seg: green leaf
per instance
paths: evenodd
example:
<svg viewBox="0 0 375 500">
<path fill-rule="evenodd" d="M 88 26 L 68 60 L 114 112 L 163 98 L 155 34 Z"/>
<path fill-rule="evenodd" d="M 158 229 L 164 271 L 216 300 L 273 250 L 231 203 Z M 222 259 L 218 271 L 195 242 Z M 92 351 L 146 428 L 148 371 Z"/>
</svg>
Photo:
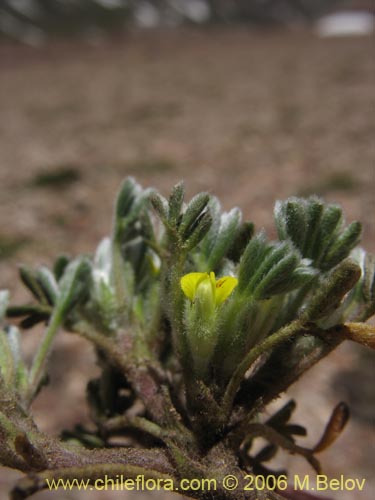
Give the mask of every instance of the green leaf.
<svg viewBox="0 0 375 500">
<path fill-rule="evenodd" d="M 54 275 L 47 267 L 43 266 L 37 270 L 36 274 L 36 278 L 40 285 L 49 304 L 51 305 L 55 304 L 59 293 L 59 289 Z"/>
<path fill-rule="evenodd" d="M 97 247 L 94 258 L 94 262 L 93 262 L 95 269 L 98 269 L 104 273 L 104 274 L 109 275 L 111 269 L 112 261 L 111 240 L 107 237 L 102 240 Z"/>
<path fill-rule="evenodd" d="M 375 311 L 375 255 L 371 254 L 366 254 L 364 260 L 363 282 L 362 291 L 363 297 L 365 302 L 369 308 L 368 313 L 372 312 L 373 314 Z"/>
<path fill-rule="evenodd" d="M 339 307 L 342 299 L 348 291 L 352 289 L 361 276 L 361 269 L 355 262 L 350 259 L 346 259 L 333 269 L 325 280 L 320 284 L 318 289 L 310 300 L 306 308 L 301 317 L 302 321 L 315 321 L 324 317 L 331 313 Z"/>
<path fill-rule="evenodd" d="M 140 187 L 133 178 L 129 177 L 124 182 L 121 188 L 117 197 L 115 211 L 115 215 L 116 219 L 118 219 L 127 216 L 138 194 L 140 193 L 141 189 Z"/>
<path fill-rule="evenodd" d="M 250 240 L 243 254 L 239 266 L 238 281 L 238 291 L 243 292 L 248 286 L 256 271 L 264 259 L 273 249 L 268 245 L 264 232 L 261 232 Z"/>
<path fill-rule="evenodd" d="M 117 303 L 113 288 L 109 284 L 105 279 L 105 278 L 98 273 L 94 271 L 92 277 L 92 282 L 90 302 L 88 310 L 94 319 L 98 318 L 103 333 L 112 332 L 117 326 Z"/>
<path fill-rule="evenodd" d="M 303 200 L 296 198 L 291 198 L 285 202 L 277 202 L 275 206 L 275 218 L 280 240 L 281 239 L 287 239 L 288 236 L 298 249 L 302 249 L 304 245 L 306 234 L 306 228 L 307 224 L 305 210 L 305 204 Z"/>
<path fill-rule="evenodd" d="M 23 329 L 30 329 L 36 325 L 40 323 L 45 322 L 50 316 L 50 314 L 42 313 L 33 313 L 35 314 L 31 314 L 24 319 L 20 322 L 20 327 Z"/>
<path fill-rule="evenodd" d="M 342 211 L 340 207 L 335 205 L 329 205 L 325 207 L 321 220 L 315 244 L 312 250 L 312 258 L 317 265 L 325 270 L 330 268 L 325 265 L 323 257 L 335 239 L 343 223 Z"/>
<path fill-rule="evenodd" d="M 187 240 L 191 235 L 197 226 L 199 220 L 209 201 L 210 197 L 208 193 L 200 193 L 193 198 L 188 205 L 182 217 L 181 223 L 179 227 L 179 234 L 182 236 L 183 240 Z"/>
<path fill-rule="evenodd" d="M 366 253 L 363 249 L 358 249 L 357 251 L 352 253 L 352 257 L 358 262 L 362 270 L 362 274 L 361 278 L 356 285 L 347 301 L 343 305 L 343 310 L 342 314 L 346 321 L 365 321 L 375 314 L 375 255 Z"/>
<path fill-rule="evenodd" d="M 12 325 L 7 327 L 4 331 L 0 331 L 0 373 L 4 384 L 9 386 L 14 390 L 19 390 L 27 384 L 27 370 L 21 356 L 20 341 L 20 334 L 18 328 Z"/>
<path fill-rule="evenodd" d="M 344 222 L 341 208 L 333 204 L 325 205 L 318 197 L 311 197 L 307 199 L 291 198 L 283 202 L 278 201 L 275 206 L 275 221 L 280 240 L 290 240 L 299 250 L 304 258 L 310 258 L 314 266 L 324 271 L 328 271 L 348 256 L 350 252 L 359 241 L 361 233 L 361 225 L 356 221 L 343 230 Z"/>
<path fill-rule="evenodd" d="M 32 270 L 25 266 L 21 266 L 19 270 L 20 277 L 25 286 L 30 290 L 37 300 L 43 303 L 47 303 L 48 302 L 42 288 L 39 283 L 36 277 L 36 273 Z"/>
<path fill-rule="evenodd" d="M 211 196 L 207 206 L 212 218 L 212 223 L 209 231 L 205 237 L 202 241 L 199 248 L 200 252 L 204 258 L 205 264 L 212 250 L 214 245 L 220 228 L 221 220 L 221 205 L 219 201 L 215 196 Z M 206 268 L 201 271 L 210 271 L 210 269 Z"/>
<path fill-rule="evenodd" d="M 139 215 L 140 228 L 140 232 L 143 238 L 145 238 L 148 242 L 152 242 L 155 243 L 157 239 L 156 237 L 154 228 L 152 220 L 150 214 L 149 210 L 142 210 L 140 214 Z"/>
<path fill-rule="evenodd" d="M 0 323 L 3 320 L 7 310 L 9 303 L 9 291 L 7 290 L 0 290 Z"/>
<path fill-rule="evenodd" d="M 309 266 L 302 266 L 296 268 L 284 282 L 280 282 L 280 284 L 274 288 L 274 294 L 278 293 L 277 294 L 289 292 L 305 286 L 313 281 L 319 274 L 315 269 Z"/>
<path fill-rule="evenodd" d="M 24 316 L 38 314 L 45 314 L 47 319 L 52 309 L 50 306 L 45 306 L 38 304 L 24 304 L 26 305 L 14 306 L 8 306 L 6 313 L 7 317 L 12 318 L 22 317 Z"/>
<path fill-rule="evenodd" d="M 90 262 L 85 257 L 80 257 L 73 261 L 68 265 L 60 282 L 60 292 L 55 305 L 55 314 L 61 317 L 65 317 L 73 306 L 80 301 L 83 297 L 87 296 L 90 284 L 91 268 Z"/>
<path fill-rule="evenodd" d="M 334 242 L 324 258 L 325 264 L 326 267 L 331 268 L 333 267 L 349 255 L 350 251 L 358 244 L 361 238 L 362 226 L 359 222 L 354 222 L 348 226 Z"/>
<path fill-rule="evenodd" d="M 189 237 L 185 243 L 185 247 L 187 250 L 191 250 L 198 245 L 198 243 L 202 240 L 209 230 L 212 223 L 212 219 L 209 212 L 205 212 L 197 219 L 196 224 L 194 230 L 193 228 Z"/>
<path fill-rule="evenodd" d="M 286 290 L 290 287 L 289 279 L 298 263 L 299 259 L 296 254 L 291 253 L 282 258 L 274 265 L 271 268 L 254 290 L 253 294 L 256 299 L 266 299 L 270 297 Z"/>
<path fill-rule="evenodd" d="M 14 360 L 16 365 L 20 362 L 21 358 L 20 343 L 20 334 L 18 328 L 12 325 L 11 325 L 6 329 L 8 343 Z"/>
<path fill-rule="evenodd" d="M 254 234 L 254 223 L 245 221 L 240 226 L 235 236 L 227 253 L 228 258 L 234 262 L 238 263 L 246 247 Z"/>
<path fill-rule="evenodd" d="M 177 226 L 180 216 L 183 204 L 184 197 L 185 191 L 183 181 L 173 187 L 169 200 L 169 222 L 172 227 Z"/>
<path fill-rule="evenodd" d="M 280 262 L 283 258 L 292 253 L 290 245 L 287 243 L 278 243 L 274 244 L 268 244 L 270 251 L 267 252 L 262 260 L 257 267 L 253 275 L 250 279 L 246 289 L 247 293 L 251 294 L 256 295 L 256 291 L 271 270 L 275 266 Z M 293 259 L 293 264 L 294 268 L 297 264 L 298 260 L 295 256 Z"/>
<path fill-rule="evenodd" d="M 64 255 L 60 255 L 56 260 L 53 267 L 53 272 L 55 277 L 58 282 L 64 273 L 65 269 L 71 260 L 66 256 Z"/>
<path fill-rule="evenodd" d="M 307 258 L 312 258 L 316 240 L 319 229 L 320 222 L 323 214 L 324 208 L 324 203 L 320 199 L 315 197 L 310 197 L 306 202 L 306 235 L 304 248 L 302 250 L 302 255 Z"/>
<path fill-rule="evenodd" d="M 223 257 L 224 257 L 233 243 L 233 241 L 236 237 L 241 220 L 241 212 L 238 208 L 234 208 L 228 213 L 224 213 L 221 217 L 220 227 L 213 247 L 208 259 L 208 270 L 215 270 Z"/>
<path fill-rule="evenodd" d="M 150 198 L 151 204 L 154 209 L 164 224 L 167 224 L 169 212 L 168 203 L 166 199 L 159 194 L 155 192 L 151 194 Z"/>
</svg>

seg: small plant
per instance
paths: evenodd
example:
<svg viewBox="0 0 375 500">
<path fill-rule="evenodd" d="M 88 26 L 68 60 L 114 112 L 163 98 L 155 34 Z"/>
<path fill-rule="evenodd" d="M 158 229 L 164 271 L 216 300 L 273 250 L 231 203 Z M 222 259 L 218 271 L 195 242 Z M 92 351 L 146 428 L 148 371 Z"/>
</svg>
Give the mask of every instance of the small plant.
<svg viewBox="0 0 375 500">
<path fill-rule="evenodd" d="M 316 455 L 334 442 L 348 420 L 348 408 L 342 402 L 335 408 L 319 442 L 311 449 L 297 445 L 296 437 L 306 435 L 305 427 L 289 422 L 296 404 L 292 400 L 269 419 L 262 418 L 262 411 L 304 373 L 347 338 L 374 348 L 375 327 L 363 323 L 375 313 L 375 258 L 356 246 L 360 240 L 361 226 L 356 221 L 345 227 L 341 208 L 312 197 L 306 199 L 292 198 L 275 204 L 275 221 L 280 241 L 269 241 L 263 231 L 255 233 L 253 224 L 243 221 L 239 208 L 223 213 L 217 198 L 201 192 L 185 205 L 183 184 L 175 185 L 168 200 L 153 190 L 143 190 L 133 179 L 126 179 L 116 200 L 112 234 L 100 243 L 94 256 L 59 257 L 51 270 L 45 267 L 34 270 L 22 266 L 19 274 L 36 301 L 22 306 L 9 305 L 8 292 L 1 292 L 0 299 L 3 328 L 0 334 L 0 464 L 26 472 L 26 477 L 18 482 L 11 495 L 14 500 L 28 497 L 55 479 L 86 479 L 93 482 L 101 477 L 143 478 L 163 481 L 166 488 L 177 492 L 181 479 L 216 479 L 215 492 L 189 488 L 182 493 L 196 499 L 288 499 L 285 471 L 274 471 L 266 465 L 280 448 L 303 456 L 318 473 L 322 469 Z M 47 381 L 48 361 L 56 337 L 62 329 L 82 336 L 94 345 L 102 374 L 87 384 L 87 400 L 95 430 L 79 426 L 62 434 L 61 440 L 45 435 L 35 426 L 29 407 Z M 28 329 L 41 322 L 46 324 L 45 335 L 29 368 L 20 355 L 20 329 Z M 273 479 L 264 491 L 250 491 L 246 487 L 252 474 Z M 131 435 L 134 446 L 116 445 L 116 436 Z M 255 438 L 262 437 L 269 443 L 259 452 L 252 452 Z M 230 475 L 238 484 L 232 490 L 222 479 Z"/>
</svg>

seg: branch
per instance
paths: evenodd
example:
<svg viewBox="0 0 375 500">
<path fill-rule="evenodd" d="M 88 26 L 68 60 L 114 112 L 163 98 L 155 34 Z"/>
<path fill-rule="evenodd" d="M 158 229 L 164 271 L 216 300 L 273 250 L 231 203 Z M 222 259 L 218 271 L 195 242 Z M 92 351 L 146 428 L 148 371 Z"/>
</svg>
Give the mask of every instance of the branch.
<svg viewBox="0 0 375 500">
<path fill-rule="evenodd" d="M 163 384 L 162 378 L 164 374 L 162 369 L 155 360 L 149 359 L 135 360 L 132 353 L 133 346 L 130 336 L 126 335 L 114 342 L 113 338 L 106 337 L 95 329 L 92 325 L 85 321 L 81 321 L 74 325 L 74 331 L 94 344 L 96 348 L 104 353 L 109 363 L 116 366 L 127 378 L 136 393 L 144 403 L 147 411 L 154 421 L 161 425 L 165 424 L 168 419 L 168 413 L 170 409 L 170 402 L 167 401 L 161 388 Z"/>
<path fill-rule="evenodd" d="M 136 480 L 138 476 L 143 476 L 144 480 L 152 479 L 158 482 L 161 488 L 182 493 L 180 480 L 200 480 L 205 479 L 216 480 L 215 489 L 210 491 L 203 488 L 198 491 L 194 489 L 183 490 L 184 495 L 200 500 L 211 500 L 214 494 L 215 500 L 282 500 L 276 492 L 264 492 L 246 491 L 245 487 L 248 482 L 244 472 L 237 466 L 235 457 L 228 458 L 221 448 L 214 457 L 202 457 L 202 460 L 192 462 L 185 454 L 179 454 L 179 463 L 176 463 L 176 454 L 172 458 L 171 450 L 157 448 L 153 449 L 118 448 L 87 450 L 76 446 L 70 447 L 50 438 L 46 444 L 49 448 L 44 450 L 48 462 L 48 468 L 35 472 L 31 472 L 17 483 L 11 494 L 11 500 L 23 500 L 40 490 L 48 489 L 52 485 L 62 485 L 60 480 L 74 482 L 75 485 L 85 485 L 90 490 L 95 487 L 95 481 L 99 479 L 102 486 L 104 480 L 125 481 L 129 479 Z M 238 479 L 238 489 L 229 492 L 222 487 L 222 479 L 229 474 Z M 191 468 L 191 462 L 195 467 Z"/>
<path fill-rule="evenodd" d="M 346 323 L 342 329 L 342 335 L 346 338 L 371 348 L 371 349 L 375 349 L 375 326 L 362 323 Z"/>
<path fill-rule="evenodd" d="M 229 416 L 231 411 L 234 399 L 242 381 L 246 373 L 254 362 L 263 354 L 273 349 L 303 330 L 304 330 L 304 327 L 300 320 L 296 320 L 282 328 L 268 337 L 259 344 L 254 347 L 246 356 L 234 373 L 227 387 L 223 400 L 223 405 L 224 411 Z"/>
<path fill-rule="evenodd" d="M 307 371 L 341 344 L 345 339 L 354 341 L 368 347 L 375 348 L 375 327 L 364 323 L 347 323 L 342 325 L 337 325 L 325 330 L 309 324 L 309 330 L 305 333 L 316 337 L 317 342 L 310 352 L 305 352 L 297 364 L 293 368 L 290 357 L 291 349 L 287 350 L 287 363 L 283 364 L 284 357 L 277 349 L 249 380 L 244 380 L 235 402 L 247 409 L 251 408 L 252 414 L 265 406 L 294 383 Z"/>
</svg>

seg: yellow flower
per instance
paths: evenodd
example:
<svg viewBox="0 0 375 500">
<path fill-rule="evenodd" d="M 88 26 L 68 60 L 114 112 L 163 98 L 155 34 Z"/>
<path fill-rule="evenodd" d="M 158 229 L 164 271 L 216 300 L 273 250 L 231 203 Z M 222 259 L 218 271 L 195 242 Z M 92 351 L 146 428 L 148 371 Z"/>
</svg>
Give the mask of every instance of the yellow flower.
<svg viewBox="0 0 375 500">
<path fill-rule="evenodd" d="M 237 285 L 238 283 L 238 279 L 230 276 L 225 276 L 216 280 L 214 272 L 206 273 L 196 273 L 189 273 L 181 278 L 181 287 L 186 296 L 193 302 L 194 302 L 196 298 L 200 299 L 202 302 L 209 303 L 215 306 L 219 305 L 227 299 Z"/>
</svg>

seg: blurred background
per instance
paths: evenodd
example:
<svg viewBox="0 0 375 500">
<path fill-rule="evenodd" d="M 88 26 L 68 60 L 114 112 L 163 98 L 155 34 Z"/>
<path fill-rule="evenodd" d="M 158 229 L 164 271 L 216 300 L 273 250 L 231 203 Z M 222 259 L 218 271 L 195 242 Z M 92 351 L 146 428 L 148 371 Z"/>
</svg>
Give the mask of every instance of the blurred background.
<svg viewBox="0 0 375 500">
<path fill-rule="evenodd" d="M 26 298 L 17 277 L 17 264 L 51 264 L 56 254 L 90 253 L 110 229 L 114 197 L 123 178 L 130 174 L 146 187 L 154 186 L 166 195 L 177 180 L 185 179 L 188 196 L 205 189 L 220 197 L 225 209 L 240 205 L 245 217 L 274 237 L 272 213 L 275 199 L 315 193 L 343 206 L 348 222 L 358 219 L 364 224 L 363 247 L 375 251 L 374 208 L 375 171 L 374 114 L 375 59 L 374 54 L 374 5 L 373 1 L 305 0 L 1 0 L 0 5 L 0 288 L 10 288 L 14 303 Z M 354 498 L 370 499 L 374 484 L 374 355 L 353 345 L 345 344 L 310 372 L 289 394 L 299 402 L 294 421 L 307 425 L 310 434 L 300 444 L 306 446 L 316 443 L 333 407 L 342 399 L 350 404 L 353 416 L 339 442 L 321 456 L 325 474 L 367 479 L 366 488 Z M 43 430 L 55 434 L 87 419 L 84 391 L 87 380 L 97 373 L 91 348 L 80 340 L 63 334 L 51 359 L 51 382 L 34 405 L 35 419 Z M 34 499 L 154 499 L 168 496 L 147 494 L 59 492 L 41 492 Z M 300 459 L 281 455 L 277 460 L 296 474 L 312 473 Z M 4 495 L 19 474 L 0 468 L 0 492 Z M 24 336 L 25 355 L 30 357 L 41 332 L 27 331 Z M 325 497 L 353 500 L 353 492 L 325 492 Z"/>
</svg>

